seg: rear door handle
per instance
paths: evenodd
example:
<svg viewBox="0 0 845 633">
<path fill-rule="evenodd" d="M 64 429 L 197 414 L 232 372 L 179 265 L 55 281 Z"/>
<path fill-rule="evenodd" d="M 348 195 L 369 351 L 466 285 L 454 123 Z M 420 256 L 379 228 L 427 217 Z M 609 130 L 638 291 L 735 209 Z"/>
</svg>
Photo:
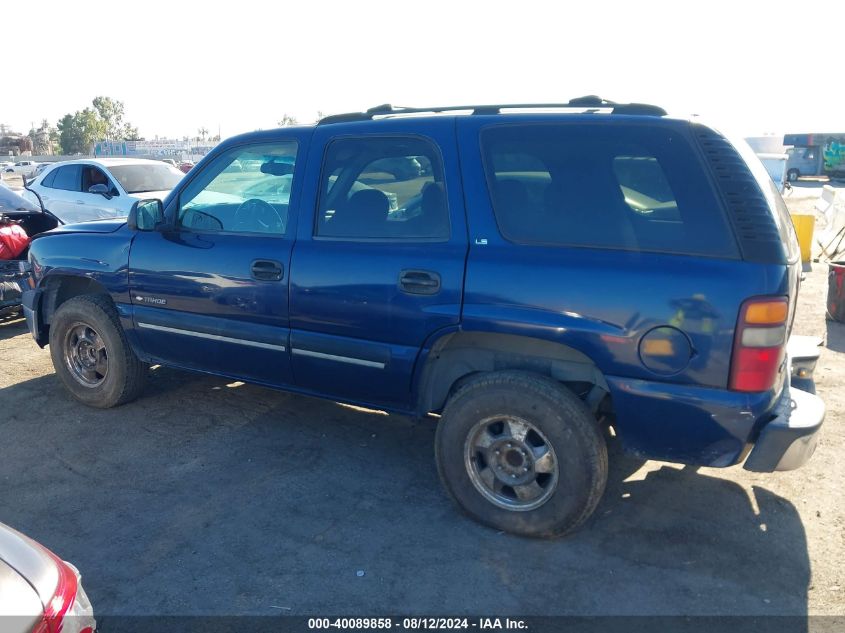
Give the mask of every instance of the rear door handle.
<svg viewBox="0 0 845 633">
<path fill-rule="evenodd" d="M 268 281 L 280 281 L 283 277 L 283 265 L 277 261 L 271 260 L 256 260 L 252 262 L 251 269 L 252 276 L 257 280 Z"/>
<path fill-rule="evenodd" d="M 439 274 L 435 272 L 422 270 L 404 270 L 400 272 L 399 281 L 399 286 L 402 291 L 410 294 L 431 295 L 437 294 L 440 290 L 441 286 L 441 278 Z"/>
</svg>

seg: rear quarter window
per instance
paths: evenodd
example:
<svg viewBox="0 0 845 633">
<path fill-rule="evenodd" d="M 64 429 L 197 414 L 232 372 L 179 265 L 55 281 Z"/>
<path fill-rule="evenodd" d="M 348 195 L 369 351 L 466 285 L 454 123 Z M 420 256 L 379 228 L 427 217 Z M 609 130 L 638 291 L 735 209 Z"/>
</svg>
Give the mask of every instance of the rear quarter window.
<svg viewBox="0 0 845 633">
<path fill-rule="evenodd" d="M 44 177 L 41 183 L 44 187 L 52 188 L 57 173 L 60 169 L 54 168 L 47 173 Z"/>
<path fill-rule="evenodd" d="M 615 124 L 534 124 L 495 125 L 481 131 L 481 144 L 488 185 L 497 223 L 503 236 L 517 243 L 604 248 L 738 258 L 736 241 L 701 164 L 688 140 L 682 134 L 665 127 Z"/>
<path fill-rule="evenodd" d="M 766 170 L 760 159 L 744 139 L 732 136 L 727 138 L 745 162 L 761 190 L 771 212 L 779 235 L 786 249 L 787 260 L 792 263 L 800 257 L 800 249 L 792 220 L 785 202 L 772 178 Z"/>
</svg>

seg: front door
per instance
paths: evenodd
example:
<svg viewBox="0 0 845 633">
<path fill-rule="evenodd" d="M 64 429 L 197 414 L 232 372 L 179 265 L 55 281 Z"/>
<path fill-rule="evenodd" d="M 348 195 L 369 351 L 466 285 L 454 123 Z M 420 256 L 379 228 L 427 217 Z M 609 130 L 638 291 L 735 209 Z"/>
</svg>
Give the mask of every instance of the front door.
<svg viewBox="0 0 845 633">
<path fill-rule="evenodd" d="M 459 323 L 467 240 L 452 120 L 432 122 L 425 137 L 414 132 L 420 125 L 401 121 L 384 121 L 379 134 L 353 136 L 336 134 L 331 126 L 317 127 L 309 156 L 307 187 L 308 214 L 304 206 L 291 267 L 291 355 L 297 385 L 307 390 L 359 402 L 403 409 L 411 403 L 411 378 L 420 349 L 433 334 L 453 328 Z"/>
<path fill-rule="evenodd" d="M 222 153 L 196 172 L 171 200 L 166 211 L 168 221 L 166 230 L 137 233 L 130 251 L 130 292 L 136 330 L 142 348 L 158 362 L 274 385 L 290 384 L 288 298 L 289 263 L 294 232 L 298 180 L 293 177 L 298 144 L 294 134 L 290 139 L 237 146 Z"/>
</svg>

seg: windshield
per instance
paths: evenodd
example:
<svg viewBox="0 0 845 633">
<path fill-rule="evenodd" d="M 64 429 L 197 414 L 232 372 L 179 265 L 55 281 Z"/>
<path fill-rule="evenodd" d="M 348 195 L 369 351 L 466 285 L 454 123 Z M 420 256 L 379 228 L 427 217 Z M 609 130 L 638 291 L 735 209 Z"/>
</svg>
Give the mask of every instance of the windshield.
<svg viewBox="0 0 845 633">
<path fill-rule="evenodd" d="M 184 175 L 181 171 L 165 163 L 139 164 L 112 166 L 108 168 L 110 172 L 128 194 L 141 193 L 155 191 L 168 191 L 174 188 Z"/>
</svg>

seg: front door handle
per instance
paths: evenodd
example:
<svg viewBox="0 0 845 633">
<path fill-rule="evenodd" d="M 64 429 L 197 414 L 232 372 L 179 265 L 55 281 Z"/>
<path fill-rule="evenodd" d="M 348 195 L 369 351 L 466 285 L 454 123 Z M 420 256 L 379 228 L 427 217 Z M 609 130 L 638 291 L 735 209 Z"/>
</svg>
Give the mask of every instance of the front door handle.
<svg viewBox="0 0 845 633">
<path fill-rule="evenodd" d="M 441 286 L 441 279 L 439 273 L 423 270 L 404 270 L 400 272 L 399 282 L 399 286 L 402 291 L 412 294 L 429 295 L 437 294 L 440 290 Z"/>
<path fill-rule="evenodd" d="M 278 281 L 282 279 L 284 270 L 282 264 L 273 260 L 256 260 L 252 262 L 251 269 L 252 276 L 257 280 L 266 281 Z"/>
</svg>

